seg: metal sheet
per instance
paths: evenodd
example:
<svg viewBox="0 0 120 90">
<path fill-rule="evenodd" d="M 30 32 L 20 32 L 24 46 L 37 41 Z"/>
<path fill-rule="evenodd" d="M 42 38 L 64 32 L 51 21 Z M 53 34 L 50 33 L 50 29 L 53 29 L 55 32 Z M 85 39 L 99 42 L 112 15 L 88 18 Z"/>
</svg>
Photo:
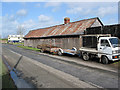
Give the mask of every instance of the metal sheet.
<svg viewBox="0 0 120 90">
<path fill-rule="evenodd" d="M 89 27 L 95 22 L 97 18 L 93 18 L 91 19 L 87 19 L 74 22 L 68 23 L 70 24 L 66 24 L 58 25 L 54 26 L 41 29 L 33 30 L 28 33 L 25 37 L 25 38 L 36 37 L 45 37 L 49 36 L 62 35 L 74 34 L 84 32 L 85 29 Z"/>
</svg>

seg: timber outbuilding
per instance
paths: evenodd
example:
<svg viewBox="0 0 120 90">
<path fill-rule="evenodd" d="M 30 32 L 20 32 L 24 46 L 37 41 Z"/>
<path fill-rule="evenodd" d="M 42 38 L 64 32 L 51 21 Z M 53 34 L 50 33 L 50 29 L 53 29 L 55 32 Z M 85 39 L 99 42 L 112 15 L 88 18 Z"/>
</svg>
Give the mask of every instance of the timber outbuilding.
<svg viewBox="0 0 120 90">
<path fill-rule="evenodd" d="M 120 40 L 120 24 L 116 24 L 114 25 L 107 25 L 103 26 L 91 27 L 86 29 L 85 34 L 109 34 L 114 37 L 118 37 Z"/>
<path fill-rule="evenodd" d="M 28 46 L 36 48 L 37 46 L 38 45 L 43 44 L 47 44 L 63 48 L 64 49 L 71 49 L 72 47 L 76 47 L 78 50 L 82 42 L 80 38 L 81 35 L 84 34 L 85 30 L 88 28 L 92 27 L 103 26 L 103 24 L 100 20 L 99 18 L 93 18 L 81 20 L 73 22 L 70 22 L 70 18 L 66 17 L 68 18 L 64 18 L 64 24 L 48 27 L 34 30 L 29 31 L 29 32 L 24 38 L 24 46 Z"/>
</svg>

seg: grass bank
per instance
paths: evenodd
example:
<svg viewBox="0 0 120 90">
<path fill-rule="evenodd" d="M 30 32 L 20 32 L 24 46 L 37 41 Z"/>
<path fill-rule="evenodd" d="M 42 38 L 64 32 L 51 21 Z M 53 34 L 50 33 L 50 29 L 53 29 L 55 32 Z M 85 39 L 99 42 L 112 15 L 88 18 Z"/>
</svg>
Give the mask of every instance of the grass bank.
<svg viewBox="0 0 120 90">
<path fill-rule="evenodd" d="M 115 67 L 119 67 L 117 68 L 120 69 L 120 60 L 118 61 L 114 61 L 111 65 L 111 66 Z"/>
<path fill-rule="evenodd" d="M 0 39 L 0 40 L 4 40 L 8 41 L 8 39 Z"/>
<path fill-rule="evenodd" d="M 3 89 L 7 89 L 12 88 L 17 89 L 11 77 L 7 68 L 4 63 L 3 63 L 1 59 L 0 60 L 0 69 L 1 67 L 0 77 L 2 77 L 2 87 Z"/>
<path fill-rule="evenodd" d="M 9 43 L 7 44 L 19 45 L 24 45 L 24 43 Z"/>
<path fill-rule="evenodd" d="M 18 46 L 18 47 L 31 50 L 38 51 L 40 51 L 40 49 L 30 47 L 24 46 Z"/>
</svg>

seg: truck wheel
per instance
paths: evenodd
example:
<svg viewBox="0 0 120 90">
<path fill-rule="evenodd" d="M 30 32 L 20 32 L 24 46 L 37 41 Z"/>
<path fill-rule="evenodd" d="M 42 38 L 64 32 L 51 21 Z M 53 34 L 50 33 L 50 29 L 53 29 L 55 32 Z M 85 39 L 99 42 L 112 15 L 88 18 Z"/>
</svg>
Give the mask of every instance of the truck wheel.
<svg viewBox="0 0 120 90">
<path fill-rule="evenodd" d="M 108 64 L 109 62 L 108 58 L 105 56 L 103 56 L 101 60 L 102 63 L 104 64 Z"/>
<path fill-rule="evenodd" d="M 81 56 L 83 56 L 83 60 L 87 61 L 88 59 L 89 61 L 89 55 L 86 53 L 85 53 Z"/>
<path fill-rule="evenodd" d="M 62 53 L 60 49 L 58 52 L 59 57 L 60 56 L 62 56 Z"/>
</svg>

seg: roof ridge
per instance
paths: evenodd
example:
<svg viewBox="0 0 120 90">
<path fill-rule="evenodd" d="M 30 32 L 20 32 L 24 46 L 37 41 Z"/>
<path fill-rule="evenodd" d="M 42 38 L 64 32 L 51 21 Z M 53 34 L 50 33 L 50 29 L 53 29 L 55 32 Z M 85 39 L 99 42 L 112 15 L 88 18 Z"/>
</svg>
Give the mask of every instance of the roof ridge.
<svg viewBox="0 0 120 90">
<path fill-rule="evenodd" d="M 83 19 L 78 21 L 71 22 L 67 24 L 62 24 L 48 27 L 44 28 L 41 28 L 29 31 L 30 32 L 26 35 L 25 36 L 26 38 L 35 37 L 40 37 L 52 35 L 53 36 L 57 35 L 70 34 L 74 33 L 75 35 L 76 31 L 78 33 L 85 31 L 83 30 L 89 27 L 91 27 L 92 24 L 95 23 L 96 19 L 97 20 L 102 24 L 98 17 L 94 17 L 94 18 Z M 80 25 L 78 29 L 78 27 L 75 27 L 76 30 L 75 33 L 73 29 L 72 32 L 70 28 L 74 29 L 73 28 L 73 25 L 77 25 L 75 26 Z M 65 27 L 69 28 L 70 29 L 65 29 Z M 71 27 L 69 27 L 70 24 Z M 55 31 L 56 30 L 58 31 Z M 79 31 L 81 32 L 78 32 Z"/>
<path fill-rule="evenodd" d="M 59 24 L 61 25 L 56 25 L 43 28 L 35 29 L 36 30 L 31 30 L 29 31 L 34 31 L 44 29 L 55 27 L 63 25 L 66 25 L 64 24 Z M 69 24 L 74 23 L 81 21 L 89 20 L 94 19 L 98 19 L 98 17 L 94 17 L 94 18 L 82 19 L 82 20 L 70 22 Z"/>
</svg>

